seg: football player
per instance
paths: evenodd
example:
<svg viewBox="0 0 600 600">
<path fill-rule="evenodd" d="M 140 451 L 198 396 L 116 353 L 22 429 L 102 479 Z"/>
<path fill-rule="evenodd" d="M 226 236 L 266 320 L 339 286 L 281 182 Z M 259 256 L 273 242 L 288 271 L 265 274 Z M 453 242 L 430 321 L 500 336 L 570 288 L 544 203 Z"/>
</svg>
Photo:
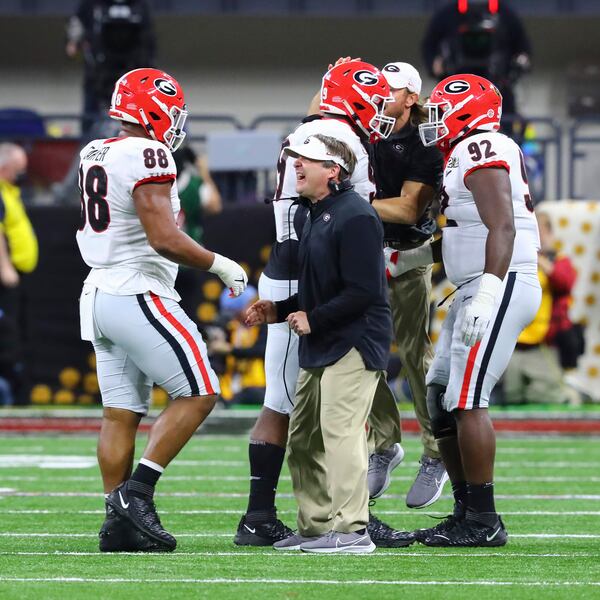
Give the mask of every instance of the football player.
<svg viewBox="0 0 600 600">
<path fill-rule="evenodd" d="M 372 199 L 375 191 L 369 172 L 369 158 L 364 144 L 374 143 L 390 134 L 396 120 L 384 114 L 385 106 L 393 100 L 388 83 L 380 71 L 371 64 L 357 60 L 333 66 L 323 77 L 320 96 L 320 114 L 310 115 L 283 143 L 278 165 L 278 183 L 273 204 L 277 237 L 267 265 L 259 281 L 259 295 L 262 300 L 280 301 L 297 293 L 298 237 L 306 217 L 305 209 L 298 209 L 294 160 L 285 153 L 287 146 L 303 144 L 311 135 L 322 134 L 345 142 L 355 154 L 357 162 L 351 181 L 355 190 L 367 200 Z M 251 476 L 249 501 L 246 513 L 242 516 L 234 540 L 237 545 L 270 545 L 290 536 L 292 531 L 276 518 L 275 494 L 285 455 L 290 414 L 293 409 L 295 388 L 298 375 L 298 337 L 286 323 L 269 324 L 265 364 L 267 384 L 264 405 L 250 436 L 249 455 Z M 380 533 L 384 530 L 387 545 L 406 545 L 410 543 L 403 532 L 396 532 L 377 520 L 376 525 Z M 400 414 L 395 422 L 391 423 L 382 447 L 387 448 L 400 440 Z M 394 396 L 384 381 L 376 395 L 374 413 L 378 403 L 396 406 Z M 379 546 L 377 537 L 372 533 L 373 541 Z"/>
<path fill-rule="evenodd" d="M 100 551 L 172 551 L 177 541 L 162 526 L 153 501 L 154 489 L 162 473 L 214 407 L 219 389 L 218 380 L 208 361 L 206 347 L 196 326 L 180 307 L 174 285 L 179 264 L 215 273 L 237 297 L 246 288 L 247 276 L 238 264 L 199 245 L 179 229 L 176 221 L 180 208 L 176 184 L 176 169 L 172 155 L 185 137 L 183 129 L 187 114 L 183 92 L 176 79 L 157 69 L 141 68 L 126 73 L 115 84 L 109 115 L 122 123 L 119 137 L 91 141 L 80 153 L 79 181 L 81 192 L 81 215 L 77 240 L 82 257 L 91 270 L 84 284 L 80 301 L 81 335 L 93 343 L 103 404 L 103 418 L 97 453 L 104 486 L 107 518 L 100 531 Z M 132 473 L 136 432 L 142 416 L 147 414 L 153 383 L 162 386 L 173 400 L 153 424 L 142 459 Z"/>
<path fill-rule="evenodd" d="M 507 542 L 507 532 L 495 506 L 493 476 L 495 453 L 495 433 L 487 410 L 491 391 L 506 368 L 520 332 L 534 318 L 542 298 L 537 272 L 538 231 L 530 196 L 522 153 L 516 143 L 499 131 L 503 98 L 491 82 L 479 76 L 467 74 L 448 77 L 435 86 L 425 107 L 429 110 L 429 121 L 420 125 L 420 135 L 425 146 L 436 144 L 446 156 L 441 208 L 447 220 L 441 240 L 406 252 L 386 248 L 386 258 L 390 275 L 396 276 L 414 267 L 442 260 L 448 277 L 457 288 L 436 347 L 434 360 L 427 375 L 428 395 L 427 400 L 433 431 L 452 484 L 455 501 L 454 514 L 434 527 L 415 532 L 417 539 L 428 546 L 501 546 Z"/>
</svg>

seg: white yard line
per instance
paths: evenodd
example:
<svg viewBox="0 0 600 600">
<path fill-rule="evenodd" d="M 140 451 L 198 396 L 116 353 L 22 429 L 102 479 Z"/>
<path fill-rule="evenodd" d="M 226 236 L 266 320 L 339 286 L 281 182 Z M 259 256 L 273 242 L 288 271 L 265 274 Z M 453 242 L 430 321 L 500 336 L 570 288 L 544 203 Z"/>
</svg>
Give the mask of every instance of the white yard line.
<svg viewBox="0 0 600 600">
<path fill-rule="evenodd" d="M 539 587 L 600 586 L 600 581 L 589 582 L 575 581 L 530 581 L 526 582 L 508 581 L 492 581 L 488 580 L 476 581 L 437 581 L 393 580 L 388 581 L 376 580 L 336 580 L 314 579 L 278 579 L 256 578 L 214 578 L 210 579 L 190 578 L 91 578 L 75 577 L 71 578 L 55 577 L 22 578 L 17 577 L 0 577 L 0 582 L 14 582 L 29 583 L 33 582 L 56 583 L 97 583 L 104 584 L 108 583 L 163 584 L 259 584 L 292 585 L 332 585 L 341 586 L 368 585 L 397 586 L 401 585 L 420 586 L 468 586 Z"/>
</svg>

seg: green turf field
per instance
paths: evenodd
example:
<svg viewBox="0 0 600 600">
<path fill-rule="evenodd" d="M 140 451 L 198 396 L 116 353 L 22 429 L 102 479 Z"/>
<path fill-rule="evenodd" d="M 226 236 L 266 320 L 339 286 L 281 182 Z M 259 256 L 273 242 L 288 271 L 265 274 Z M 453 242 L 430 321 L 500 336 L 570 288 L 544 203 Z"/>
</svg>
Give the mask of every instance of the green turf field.
<svg viewBox="0 0 600 600">
<path fill-rule="evenodd" d="M 97 549 L 97 533 L 104 516 L 94 437 L 57 437 L 23 436 L 0 438 L 0 598 L 107 598 L 113 599 L 238 598 L 378 598 L 443 599 L 600 598 L 600 438 L 532 437 L 499 439 L 496 488 L 499 507 L 511 536 L 508 547 L 497 549 L 432 549 L 418 545 L 396 550 L 379 550 L 367 556 L 320 556 L 235 547 L 231 539 L 247 500 L 247 444 L 243 437 L 195 437 L 162 477 L 155 499 L 164 524 L 178 539 L 178 550 L 169 555 L 101 555 Z M 416 437 L 405 442 L 406 456 L 385 496 L 377 502 L 376 514 L 398 528 L 412 529 L 436 524 L 422 512 L 407 510 L 403 498 L 416 472 L 419 450 Z M 287 471 L 280 485 L 279 509 L 281 518 L 294 526 L 294 503 Z M 446 494 L 428 513 L 441 515 L 450 510 L 452 503 Z"/>
</svg>

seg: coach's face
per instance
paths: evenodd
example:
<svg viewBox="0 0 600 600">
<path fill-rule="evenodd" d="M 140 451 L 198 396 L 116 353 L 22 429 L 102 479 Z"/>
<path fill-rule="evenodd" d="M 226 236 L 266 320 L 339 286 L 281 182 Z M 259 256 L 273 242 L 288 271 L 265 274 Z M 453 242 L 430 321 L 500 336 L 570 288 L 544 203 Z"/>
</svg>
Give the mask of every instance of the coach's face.
<svg viewBox="0 0 600 600">
<path fill-rule="evenodd" d="M 315 202 L 329 195 L 328 181 L 336 178 L 339 174 L 339 168 L 337 165 L 333 167 L 325 167 L 322 161 L 318 160 L 313 160 L 303 157 L 297 157 L 294 163 L 296 175 L 296 192 L 300 195 L 314 202 Z"/>
<path fill-rule="evenodd" d="M 402 119 L 408 110 L 409 111 L 413 104 L 418 101 L 418 94 L 411 92 L 406 88 L 402 88 L 400 89 L 391 89 L 391 93 L 394 98 L 394 102 L 387 103 L 384 110 L 384 114 L 387 116 L 393 117 L 397 119 Z"/>
</svg>

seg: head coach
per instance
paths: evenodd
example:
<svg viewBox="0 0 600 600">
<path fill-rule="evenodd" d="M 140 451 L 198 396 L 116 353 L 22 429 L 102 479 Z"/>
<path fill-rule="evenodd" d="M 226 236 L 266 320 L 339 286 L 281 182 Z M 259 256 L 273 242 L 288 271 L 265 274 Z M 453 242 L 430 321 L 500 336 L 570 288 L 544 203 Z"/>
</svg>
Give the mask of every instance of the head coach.
<svg viewBox="0 0 600 600">
<path fill-rule="evenodd" d="M 282 302 L 258 301 L 248 311 L 248 324 L 285 321 L 300 336 L 299 353 L 300 372 L 289 430 L 288 461 L 298 508 L 298 533 L 275 544 L 275 548 L 327 553 L 337 552 L 360 553 L 372 552 L 375 548 L 366 529 L 369 518 L 367 485 L 368 451 L 365 425 L 376 389 L 386 369 L 391 339 L 391 317 L 382 252 L 383 226 L 376 212 L 351 186 L 349 179 L 357 160 L 347 145 L 331 137 L 318 134 L 307 138 L 304 144 L 289 147 L 285 151 L 295 158 L 296 190 L 308 208 L 299 246 L 299 293 Z"/>
</svg>

